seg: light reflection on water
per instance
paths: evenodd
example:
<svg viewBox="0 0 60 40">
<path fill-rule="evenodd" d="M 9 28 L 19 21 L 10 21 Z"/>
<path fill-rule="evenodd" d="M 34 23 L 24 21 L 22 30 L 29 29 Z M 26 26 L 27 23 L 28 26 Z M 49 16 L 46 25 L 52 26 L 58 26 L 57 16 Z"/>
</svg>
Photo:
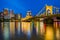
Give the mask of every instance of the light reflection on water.
<svg viewBox="0 0 60 40">
<path fill-rule="evenodd" d="M 60 34 L 59 33 L 59 29 L 57 29 L 56 32 L 56 38 L 59 39 Z"/>
<path fill-rule="evenodd" d="M 28 40 L 31 38 L 31 33 L 29 29 L 27 34 Z"/>
<path fill-rule="evenodd" d="M 54 40 L 54 33 L 53 28 L 49 27 L 47 27 L 46 30 L 45 40 Z"/>
<path fill-rule="evenodd" d="M 4 28 L 3 32 L 4 40 L 9 40 L 9 22 L 4 22 Z"/>
<path fill-rule="evenodd" d="M 18 32 L 18 36 L 20 33 L 20 22 L 18 22 L 18 30 L 17 28 Z"/>
<path fill-rule="evenodd" d="M 9 33 L 10 35 L 9 25 L 10 27 L 9 22 L 4 22 L 3 32 L 4 40 L 9 40 L 10 36 Z M 46 29 L 46 34 L 44 36 L 46 37 L 42 39 L 46 40 L 54 40 L 54 33 L 53 28 L 52 28 L 48 26 Z M 26 36 L 28 40 L 31 38 L 31 34 L 30 30 L 28 30 L 27 35 L 28 36 Z M 59 30 L 56 30 L 57 34 L 57 36 L 55 37 L 59 38 Z M 20 30 L 19 32 L 20 28 L 18 28 L 18 33 L 16 34 L 20 34 Z M 20 37 L 20 35 L 17 36 Z"/>
</svg>

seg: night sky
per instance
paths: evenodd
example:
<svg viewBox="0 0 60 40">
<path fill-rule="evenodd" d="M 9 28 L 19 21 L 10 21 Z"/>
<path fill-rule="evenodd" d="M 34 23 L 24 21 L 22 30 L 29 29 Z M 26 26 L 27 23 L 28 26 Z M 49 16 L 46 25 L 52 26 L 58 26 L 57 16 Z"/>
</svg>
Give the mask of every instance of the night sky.
<svg viewBox="0 0 60 40">
<path fill-rule="evenodd" d="M 15 15 L 17 13 L 21 13 L 24 18 L 26 16 L 26 12 L 29 10 L 33 11 L 32 12 L 32 14 L 33 16 L 37 14 L 46 4 L 49 5 L 55 6 L 60 8 L 60 0 L 0 0 L 0 11 L 2 11 L 4 7 L 5 8 L 6 8 L 14 10 Z"/>
</svg>

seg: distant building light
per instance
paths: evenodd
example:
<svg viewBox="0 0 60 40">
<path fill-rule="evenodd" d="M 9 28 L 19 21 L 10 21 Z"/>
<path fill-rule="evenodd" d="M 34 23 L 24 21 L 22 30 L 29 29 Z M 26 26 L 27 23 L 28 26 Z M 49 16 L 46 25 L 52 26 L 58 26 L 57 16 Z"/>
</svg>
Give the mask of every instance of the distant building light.
<svg viewBox="0 0 60 40">
<path fill-rule="evenodd" d="M 31 16 L 31 11 L 27 11 L 27 16 Z"/>
</svg>

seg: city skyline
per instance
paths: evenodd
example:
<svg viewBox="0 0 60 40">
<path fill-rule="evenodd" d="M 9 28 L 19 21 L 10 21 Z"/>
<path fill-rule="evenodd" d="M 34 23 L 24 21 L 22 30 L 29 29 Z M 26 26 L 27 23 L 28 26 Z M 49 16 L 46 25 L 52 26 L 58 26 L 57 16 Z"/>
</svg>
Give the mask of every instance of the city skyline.
<svg viewBox="0 0 60 40">
<path fill-rule="evenodd" d="M 36 15 L 46 4 L 49 5 L 56 6 L 60 8 L 60 0 L 9 0 L 11 1 L 6 0 L 2 0 L 0 1 L 1 3 L 0 7 L 0 11 L 4 8 L 6 8 L 14 10 L 14 12 L 15 14 L 20 13 L 21 13 L 23 18 L 24 17 L 26 16 L 26 12 L 29 10 L 31 10 L 32 14 L 32 16 Z"/>
</svg>

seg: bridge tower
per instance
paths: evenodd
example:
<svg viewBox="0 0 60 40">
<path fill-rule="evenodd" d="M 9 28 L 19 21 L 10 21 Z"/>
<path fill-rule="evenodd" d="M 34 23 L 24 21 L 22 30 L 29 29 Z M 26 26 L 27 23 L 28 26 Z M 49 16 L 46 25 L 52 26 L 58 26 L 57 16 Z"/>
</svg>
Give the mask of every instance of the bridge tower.
<svg viewBox="0 0 60 40">
<path fill-rule="evenodd" d="M 46 5 L 45 9 L 46 7 L 46 16 L 51 15 L 53 14 L 53 10 L 52 12 L 53 8 L 54 7 Z"/>
</svg>

